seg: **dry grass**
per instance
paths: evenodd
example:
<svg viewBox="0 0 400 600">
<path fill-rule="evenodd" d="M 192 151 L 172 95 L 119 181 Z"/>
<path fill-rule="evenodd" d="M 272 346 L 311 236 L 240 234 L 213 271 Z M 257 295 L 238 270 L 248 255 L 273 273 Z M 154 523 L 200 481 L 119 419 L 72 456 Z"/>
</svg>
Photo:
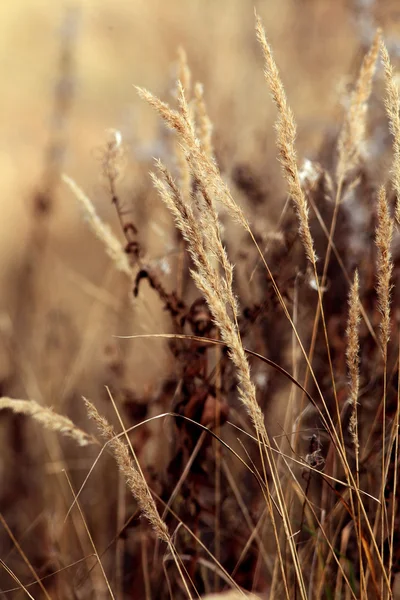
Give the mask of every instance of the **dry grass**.
<svg viewBox="0 0 400 600">
<path fill-rule="evenodd" d="M 293 201 L 298 215 L 300 236 L 303 242 L 308 260 L 314 265 L 317 259 L 309 225 L 308 208 L 305 194 L 301 186 L 295 147 L 296 127 L 293 114 L 288 104 L 285 92 L 276 63 L 273 58 L 271 50 L 266 38 L 260 17 L 256 16 L 256 27 L 257 37 L 261 45 L 265 61 L 265 67 L 264 74 L 271 91 L 272 98 L 278 110 L 278 120 L 276 124 L 277 138 L 277 145 L 281 162 L 288 185 L 289 194 Z"/>
<path fill-rule="evenodd" d="M 19 414 L 31 417 L 45 428 L 51 431 L 57 432 L 64 436 L 68 437 L 75 441 L 80 446 L 85 446 L 90 444 L 97 443 L 94 438 L 77 427 L 74 424 L 70 419 L 62 415 L 55 413 L 51 408 L 45 407 L 32 400 L 20 400 L 9 398 L 0 398 L 0 410 L 7 410 L 11 411 L 15 414 Z"/>
<path fill-rule="evenodd" d="M 4 168 L 4 197 L 29 197 L 3 240 L 5 292 L 0 314 L 1 451 L 0 478 L 0 589 L 4 598 L 168 598 L 395 599 L 400 597 L 400 521 L 398 485 L 400 240 L 395 221 L 400 222 L 400 130 L 395 28 L 389 0 L 379 3 L 313 2 L 258 3 L 255 17 L 248 3 L 158 2 L 134 2 L 130 8 L 106 0 L 101 9 L 90 0 L 81 10 L 43 13 L 60 18 L 59 57 L 52 100 L 37 97 L 31 84 L 32 129 L 22 118 L 20 129 L 27 144 L 34 140 L 32 167 L 11 184 Z M 38 124 L 45 105 L 53 114 L 45 139 Z M 7 88 L 4 96 L 7 108 L 16 101 Z M 105 440 L 101 448 L 90 426 Z M 13 29 L 20 13 L 8 16 Z M 135 116 L 124 110 L 133 101 Z"/>
<path fill-rule="evenodd" d="M 137 500 L 142 512 L 148 519 L 158 537 L 163 541 L 167 543 L 171 543 L 170 537 L 166 526 L 159 515 L 154 501 L 139 466 L 135 466 L 127 445 L 117 437 L 113 428 L 104 417 L 100 415 L 94 405 L 86 399 L 85 401 L 89 418 L 94 420 L 102 436 L 109 442 L 114 454 L 118 467 L 125 478 L 129 489 Z"/>
</svg>

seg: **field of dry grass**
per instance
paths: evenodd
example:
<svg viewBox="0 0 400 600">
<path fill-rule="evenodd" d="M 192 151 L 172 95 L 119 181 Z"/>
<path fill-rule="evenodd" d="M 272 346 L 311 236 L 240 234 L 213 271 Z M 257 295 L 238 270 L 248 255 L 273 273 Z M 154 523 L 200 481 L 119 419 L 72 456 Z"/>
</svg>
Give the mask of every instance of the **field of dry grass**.
<svg viewBox="0 0 400 600">
<path fill-rule="evenodd" d="M 0 589 L 1 598 L 178 600 L 182 598 L 325 599 L 400 598 L 399 426 L 400 286 L 400 10 L 396 0 L 167 0 L 81 0 L 72 4 L 20 0 L 0 5 L 2 86 L 0 156 L 2 215 L 0 222 Z"/>
</svg>

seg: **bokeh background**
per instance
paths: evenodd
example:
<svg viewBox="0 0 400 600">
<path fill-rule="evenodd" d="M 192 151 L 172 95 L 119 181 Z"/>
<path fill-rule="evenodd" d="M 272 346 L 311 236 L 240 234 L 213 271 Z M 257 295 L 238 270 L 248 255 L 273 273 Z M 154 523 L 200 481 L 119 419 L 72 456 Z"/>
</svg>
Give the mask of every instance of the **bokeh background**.
<svg viewBox="0 0 400 600">
<path fill-rule="evenodd" d="M 276 116 L 263 75 L 262 57 L 254 34 L 254 6 L 262 18 L 298 125 L 298 157 L 318 158 L 335 135 L 362 57 L 369 46 L 377 25 L 382 27 L 394 64 L 400 55 L 400 6 L 395 0 L 84 0 L 71 4 L 41 0 L 16 0 L 0 3 L 0 210 L 0 382 L 2 394 L 18 398 L 33 398 L 73 417 L 79 424 L 85 423 L 82 395 L 99 398 L 105 412 L 113 418 L 104 393 L 104 385 L 112 385 L 124 360 L 124 386 L 143 401 L 162 385 L 172 366 L 166 344 L 148 341 L 118 343 L 112 335 L 169 331 L 171 326 L 159 300 L 146 286 L 133 305 L 128 284 L 114 269 L 101 244 L 90 232 L 74 197 L 59 177 L 62 172 L 72 176 L 91 198 L 99 214 L 120 237 L 118 222 L 101 174 L 100 153 L 110 128 L 121 131 L 125 154 L 118 191 L 139 228 L 141 245 L 173 289 L 179 248 L 172 224 L 148 182 L 153 157 L 161 157 L 173 170 L 176 165 L 170 133 L 137 94 L 135 86 L 144 87 L 173 105 L 179 46 L 185 49 L 193 80 L 203 83 L 208 111 L 214 125 L 214 149 L 221 169 L 262 237 L 279 216 L 285 197 L 277 161 L 273 123 Z M 8 524 L 24 542 L 25 551 L 41 573 L 66 563 L 63 547 L 70 562 L 91 551 L 77 518 L 68 543 L 62 518 L 71 496 L 61 471 L 66 452 L 78 485 L 92 460 L 64 447 L 38 430 L 7 416 L 1 420 L 0 507 Z M 96 476 L 96 498 L 88 492 L 84 499 L 100 547 L 106 547 L 115 531 L 115 498 L 109 493 L 120 485 L 116 476 Z M 143 441 L 143 463 L 162 469 L 168 458 L 149 433 Z M 262 187 L 263 203 L 245 195 L 244 171 Z M 9 547 L 8 535 L 0 533 L 0 547 L 10 551 L 14 570 L 27 578 L 19 555 Z M 92 576 L 96 599 L 107 594 L 100 577 Z M 54 597 L 74 597 L 63 583 L 53 589 Z M 84 584 L 78 597 L 90 597 Z M 80 540 L 83 552 L 75 552 L 76 538 Z M 113 562 L 105 559 L 106 568 L 113 571 Z M 240 238 L 231 238 L 240 252 Z M 8 577 L 1 587 L 12 587 Z M 160 407 L 156 403 L 151 409 L 155 415 Z"/>
</svg>

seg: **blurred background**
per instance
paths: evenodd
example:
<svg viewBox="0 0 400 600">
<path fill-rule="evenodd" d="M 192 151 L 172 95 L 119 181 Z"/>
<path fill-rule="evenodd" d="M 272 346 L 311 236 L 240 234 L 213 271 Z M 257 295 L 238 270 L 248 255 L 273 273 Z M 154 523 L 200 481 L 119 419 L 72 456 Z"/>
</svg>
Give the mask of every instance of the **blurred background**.
<svg viewBox="0 0 400 600">
<path fill-rule="evenodd" d="M 254 6 L 263 19 L 298 125 L 299 156 L 315 154 L 339 110 L 341 95 L 352 81 L 362 55 L 370 42 L 377 24 L 383 27 L 392 52 L 398 52 L 399 9 L 396 0 L 344 0 L 258 1 L 200 0 L 159 2 L 152 0 L 125 2 L 118 0 L 84 1 L 71 4 L 23 0 L 0 6 L 1 49 L 0 54 L 2 78 L 0 159 L 2 178 L 1 257 L 12 259 L 22 251 L 29 213 L 29 199 L 32 191 L 41 185 L 48 149 L 55 135 L 61 134 L 60 167 L 79 181 L 89 194 L 94 191 L 99 210 L 107 210 L 104 196 L 97 188 L 99 166 L 95 159 L 96 149 L 102 144 L 106 128 L 119 128 L 130 152 L 138 159 L 158 156 L 161 124 L 150 109 L 139 100 L 134 85 L 143 86 L 166 100 L 171 92 L 176 75 L 177 52 L 179 45 L 185 49 L 194 80 L 204 83 L 207 106 L 215 127 L 214 142 L 221 165 L 228 170 L 244 162 L 251 162 L 257 172 L 265 173 L 270 157 L 275 154 L 272 124 L 274 113 L 263 78 L 261 57 L 254 35 Z M 65 190 L 59 189 L 54 204 L 51 229 L 59 244 L 65 244 L 76 232 L 76 206 Z M 56 94 L 63 94 L 66 106 L 57 106 Z"/>
<path fill-rule="evenodd" d="M 0 119 L 1 132 L 0 151 L 2 218 L 0 222 L 0 275 L 2 282 L 3 327 L 9 332 L 14 327 L 24 328 L 21 317 L 9 312 L 27 302 L 19 284 L 38 239 L 46 239 L 40 261 L 41 284 L 37 286 L 38 302 L 49 310 L 67 309 L 80 331 L 85 326 L 96 289 L 115 286 L 115 273 L 105 276 L 110 264 L 100 244 L 89 231 L 75 200 L 58 175 L 63 171 L 75 179 L 93 201 L 100 215 L 119 233 L 117 219 L 101 175 L 101 152 L 110 128 L 121 131 L 126 156 L 118 187 L 125 204 L 140 220 L 141 235 L 149 260 L 160 261 L 164 255 L 173 256 L 176 246 L 170 220 L 150 190 L 148 173 L 153 167 L 153 157 L 162 158 L 172 169 L 174 160 L 171 136 L 154 112 L 138 97 L 135 86 L 145 87 L 165 101 L 174 103 L 174 88 L 179 67 L 178 48 L 184 48 L 194 82 L 204 83 L 206 106 L 214 126 L 213 141 L 218 163 L 228 181 L 245 191 L 251 181 L 256 181 L 269 206 L 243 195 L 261 235 L 270 221 L 276 220 L 282 210 L 284 185 L 277 167 L 274 128 L 275 114 L 263 76 L 262 58 L 254 34 L 254 6 L 262 18 L 298 125 L 298 152 L 300 159 L 319 157 L 335 137 L 358 67 L 378 25 L 382 27 L 393 59 L 399 54 L 400 8 L 395 0 L 292 0 L 271 1 L 191 0 L 82 1 L 74 4 L 25 1 L 0 6 L 2 89 Z M 152 309 L 138 319 L 144 330 L 155 331 L 163 326 Z M 152 362 L 146 355 L 135 360 L 146 370 Z M 34 308 L 30 305 L 26 318 L 33 318 Z"/>
<path fill-rule="evenodd" d="M 147 398 L 158 394 L 171 370 L 171 357 L 166 344 L 147 340 L 116 342 L 114 334 L 171 332 L 171 324 L 157 295 L 144 284 L 132 310 L 131 288 L 125 278 L 114 269 L 101 244 L 90 231 L 74 196 L 59 177 L 62 172 L 72 176 L 91 198 L 101 218 L 123 239 L 101 169 L 101 156 L 110 128 L 121 132 L 125 152 L 117 189 L 139 230 L 140 241 L 146 255 L 170 289 L 175 289 L 180 248 L 172 223 L 148 181 L 154 157 L 160 157 L 173 171 L 176 166 L 173 139 L 153 111 L 138 97 L 135 86 L 144 87 L 174 106 L 180 47 L 185 50 L 193 82 L 202 82 L 208 113 L 214 125 L 213 144 L 220 169 L 257 229 L 260 240 L 279 216 L 286 197 L 277 162 L 274 127 L 275 113 L 263 75 L 263 62 L 254 31 L 254 7 L 262 18 L 298 125 L 298 157 L 318 160 L 335 137 L 360 63 L 378 26 L 382 27 L 395 66 L 400 55 L 400 5 L 394 0 L 85 0 L 71 4 L 41 0 L 18 0 L 0 3 L 0 55 L 1 89 L 0 112 L 0 283 L 0 384 L 3 395 L 19 398 L 33 398 L 68 415 L 88 430 L 81 395 L 101 400 L 102 411 L 114 420 L 103 388 L 123 379 L 124 392 L 137 412 L 130 416 L 137 421 Z M 60 470 L 67 457 L 78 487 L 93 460 L 67 444 L 67 448 L 18 419 L 7 416 L 1 419 L 0 510 L 42 575 L 91 552 L 77 519 L 74 528 L 83 550 L 77 553 L 75 536 L 63 541 L 63 516 L 71 498 Z M 95 526 L 97 543 L 105 548 L 115 533 L 115 506 L 118 481 L 117 474 L 95 480 L 96 498 L 88 492 L 83 501 Z M 144 465 L 162 470 L 168 459 L 149 433 L 142 440 Z M 25 581 L 29 578 L 3 530 L 0 547 L 10 553 L 12 567 Z M 83 583 L 79 593 L 60 587 L 52 590 L 54 597 L 90 597 Z M 242 250 L 240 239 L 230 232 L 233 258 Z M 93 583 L 97 599 L 107 594 L 100 577 Z M 151 407 L 152 415 L 169 406 L 165 399 Z M 4 590 L 14 582 L 8 577 L 1 584 Z M 106 568 L 113 572 L 114 563 L 105 559 Z M 159 434 L 165 435 L 165 426 L 157 425 Z"/>
</svg>

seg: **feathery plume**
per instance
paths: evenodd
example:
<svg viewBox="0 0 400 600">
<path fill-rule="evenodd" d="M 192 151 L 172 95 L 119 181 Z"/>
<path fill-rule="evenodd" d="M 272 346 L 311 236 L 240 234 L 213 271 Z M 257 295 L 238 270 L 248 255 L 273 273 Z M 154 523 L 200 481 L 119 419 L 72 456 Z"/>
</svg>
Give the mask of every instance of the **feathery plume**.
<svg viewBox="0 0 400 600">
<path fill-rule="evenodd" d="M 161 163 L 157 164 L 167 183 L 153 175 L 153 181 L 163 201 L 171 211 L 180 230 L 186 241 L 196 269 L 191 272 L 196 284 L 206 299 L 215 321 L 221 332 L 221 338 L 227 345 L 230 351 L 232 359 L 238 371 L 239 383 L 239 391 L 242 401 L 248 410 L 258 431 L 265 430 L 262 413 L 256 400 L 255 388 L 251 381 L 249 366 L 235 323 L 229 316 L 227 312 L 227 304 L 230 308 L 232 301 L 236 307 L 236 303 L 231 287 L 221 276 L 213 265 L 191 208 L 185 204 L 179 191 L 167 169 Z"/>
<path fill-rule="evenodd" d="M 8 409 L 14 413 L 29 416 L 39 423 L 45 428 L 52 431 L 57 432 L 64 436 L 71 438 L 81 446 L 85 446 L 90 444 L 97 443 L 97 440 L 77 427 L 70 419 L 53 411 L 51 408 L 43 406 L 33 400 L 21 400 L 4 397 L 0 399 L 0 410 Z"/>
<path fill-rule="evenodd" d="M 62 177 L 63 181 L 67 184 L 76 197 L 83 209 L 84 213 L 93 232 L 103 243 L 107 253 L 114 263 L 117 269 L 130 277 L 132 276 L 132 271 L 126 254 L 121 244 L 111 230 L 109 226 L 104 223 L 97 214 L 92 202 L 85 194 L 73 179 L 64 174 Z"/>
<path fill-rule="evenodd" d="M 214 154 L 212 143 L 212 134 L 213 128 L 212 123 L 208 115 L 204 99 L 204 89 L 202 83 L 196 83 L 194 92 L 195 94 L 194 103 L 198 138 L 199 138 L 202 148 L 206 155 L 213 159 Z"/>
<path fill-rule="evenodd" d="M 192 87 L 191 83 L 192 79 L 191 72 L 190 68 L 188 64 L 187 55 L 185 50 L 182 46 L 178 46 L 178 61 L 179 59 L 178 68 L 178 81 L 181 81 L 187 97 L 190 100 L 190 96 Z"/>
<path fill-rule="evenodd" d="M 186 131 L 186 126 L 180 114 L 166 103 L 162 101 L 147 90 L 139 87 L 135 87 L 140 97 L 149 103 L 163 119 L 169 127 L 184 136 Z"/>
<path fill-rule="evenodd" d="M 176 161 L 179 173 L 179 184 L 183 194 L 187 200 L 190 196 L 192 183 L 192 179 L 189 167 L 186 160 L 185 151 L 178 136 L 175 140 L 175 151 Z M 190 100 L 192 92 L 192 81 L 191 72 L 189 67 L 185 50 L 181 46 L 178 49 L 178 73 L 174 95 L 179 103 L 180 85 L 183 87 L 186 97 Z M 193 121 L 193 111 L 188 108 L 187 115 L 188 120 Z"/>
<path fill-rule="evenodd" d="M 381 343 L 384 356 L 386 356 L 387 346 L 390 336 L 390 312 L 391 278 L 393 267 L 391 252 L 391 243 L 393 235 L 393 219 L 391 218 L 385 190 L 384 186 L 381 186 L 378 196 L 377 219 L 377 223 L 375 241 L 377 248 L 377 287 L 378 305 L 382 316 L 381 323 Z"/>
<path fill-rule="evenodd" d="M 264 75 L 270 88 L 272 98 L 278 110 L 278 118 L 276 123 L 277 145 L 280 159 L 288 186 L 289 193 L 293 201 L 298 218 L 300 234 L 308 260 L 314 265 L 317 259 L 311 234 L 309 224 L 308 207 L 305 195 L 301 185 L 295 149 L 296 127 L 292 111 L 288 104 L 286 94 L 280 76 L 278 68 L 273 58 L 271 49 L 267 41 L 264 29 L 260 18 L 256 14 L 256 33 L 263 52 L 265 63 Z"/>
<path fill-rule="evenodd" d="M 198 228 L 198 222 L 190 205 L 185 202 L 180 191 L 168 170 L 161 162 L 157 161 L 156 165 L 163 176 L 165 181 L 152 175 L 153 182 L 163 201 L 171 212 L 177 225 L 188 244 L 188 248 L 198 272 L 207 280 L 215 282 L 216 293 L 223 304 L 228 306 L 232 309 L 235 319 L 238 311 L 236 299 L 232 292 L 233 268 L 228 259 L 219 237 L 219 230 L 210 225 L 210 217 L 204 218 L 205 209 L 201 214 L 201 218 L 204 222 L 204 228 Z M 216 266 L 213 262 L 213 258 L 217 259 L 217 265 L 222 264 L 227 279 L 222 278 Z M 218 220 L 215 213 L 212 218 L 216 228 L 218 227 Z M 208 208 L 208 213 L 213 209 Z M 205 244 L 205 238 L 209 243 Z"/>
<path fill-rule="evenodd" d="M 103 438 L 108 440 L 119 469 L 124 476 L 128 487 L 137 501 L 142 512 L 148 520 L 159 538 L 168 544 L 171 542 L 168 530 L 164 522 L 161 518 L 158 512 L 153 498 L 150 492 L 146 481 L 135 465 L 131 457 L 128 447 L 116 434 L 115 430 L 108 422 L 105 417 L 101 416 L 94 405 L 86 399 L 84 399 L 89 417 L 94 420 Z"/>
<path fill-rule="evenodd" d="M 396 203 L 395 214 L 397 222 L 400 223 L 400 113 L 400 103 L 399 88 L 395 81 L 393 69 L 386 46 L 382 39 L 381 44 L 382 61 L 384 68 L 386 84 L 386 92 L 385 105 L 389 123 L 390 131 L 393 137 L 393 162 L 391 172 L 392 183 L 396 196 Z"/>
<path fill-rule="evenodd" d="M 343 181 L 346 174 L 358 164 L 359 159 L 362 146 L 365 137 L 366 123 L 366 115 L 368 103 L 372 88 L 372 82 L 375 71 L 377 59 L 379 52 L 381 32 L 378 28 L 370 49 L 365 56 L 360 69 L 354 92 L 352 93 L 350 105 L 338 141 L 338 162 L 336 171 L 337 181 Z"/>
<path fill-rule="evenodd" d="M 184 115 L 172 109 L 166 104 L 146 90 L 138 87 L 137 89 L 139 96 L 150 104 L 163 119 L 168 127 L 176 131 L 180 137 L 181 142 L 186 154 L 186 158 L 190 163 L 191 170 L 194 178 L 201 180 L 208 191 L 210 197 L 214 198 L 224 204 L 230 212 L 235 221 L 241 224 L 247 232 L 251 234 L 251 230 L 248 222 L 242 210 L 232 197 L 227 185 L 222 179 L 217 165 L 214 159 L 206 154 L 200 142 L 190 121 L 186 120 Z M 185 92 L 180 92 L 181 106 L 181 110 L 185 105 L 183 99 Z"/>
</svg>

